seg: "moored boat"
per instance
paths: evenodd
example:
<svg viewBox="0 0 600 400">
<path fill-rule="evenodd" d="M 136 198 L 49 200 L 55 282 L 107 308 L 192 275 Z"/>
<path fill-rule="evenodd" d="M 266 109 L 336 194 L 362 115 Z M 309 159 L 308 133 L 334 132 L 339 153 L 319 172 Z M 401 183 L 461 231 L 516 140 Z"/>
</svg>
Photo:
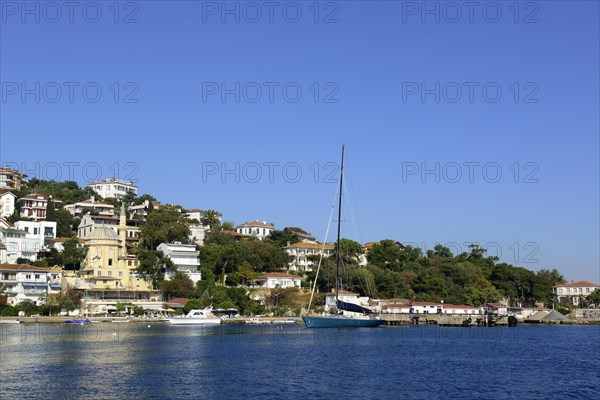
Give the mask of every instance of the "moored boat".
<svg viewBox="0 0 600 400">
<path fill-rule="evenodd" d="M 90 320 L 88 319 L 72 319 L 68 320 L 65 320 L 65 323 L 70 324 L 85 324 L 90 323 Z"/>
<path fill-rule="evenodd" d="M 169 323 L 176 325 L 216 325 L 221 324 L 221 319 L 212 314 L 212 307 L 208 307 L 203 310 L 193 309 L 188 312 L 185 316 L 174 317 L 168 318 Z"/>
</svg>

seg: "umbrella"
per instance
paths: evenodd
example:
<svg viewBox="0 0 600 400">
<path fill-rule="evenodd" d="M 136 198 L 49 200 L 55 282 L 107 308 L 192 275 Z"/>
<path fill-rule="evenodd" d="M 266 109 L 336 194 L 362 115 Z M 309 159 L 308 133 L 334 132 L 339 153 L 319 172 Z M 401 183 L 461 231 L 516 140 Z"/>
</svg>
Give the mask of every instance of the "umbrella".
<svg viewBox="0 0 600 400">
<path fill-rule="evenodd" d="M 171 308 L 168 308 L 164 311 L 169 312 L 175 312 L 175 310 Z"/>
<path fill-rule="evenodd" d="M 109 305 L 105 307 L 105 310 L 109 311 L 113 311 L 117 310 L 117 307 L 112 305 Z"/>
</svg>

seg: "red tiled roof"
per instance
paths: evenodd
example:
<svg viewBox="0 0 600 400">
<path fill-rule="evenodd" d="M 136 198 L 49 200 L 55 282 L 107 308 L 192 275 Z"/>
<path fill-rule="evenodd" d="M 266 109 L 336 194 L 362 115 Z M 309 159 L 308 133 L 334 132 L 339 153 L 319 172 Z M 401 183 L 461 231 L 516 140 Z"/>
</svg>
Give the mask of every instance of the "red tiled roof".
<svg viewBox="0 0 600 400">
<path fill-rule="evenodd" d="M 16 197 L 13 192 L 9 189 L 1 188 L 0 191 L 0 195 L 5 195 L 3 194 L 9 193 Z"/>
<path fill-rule="evenodd" d="M 247 222 L 236 226 L 236 228 L 239 227 L 274 227 L 274 224 L 268 222 L 262 221 L 250 221 L 252 222 Z"/>
<path fill-rule="evenodd" d="M 400 303 L 398 304 L 388 304 L 381 307 L 383 308 L 409 308 L 412 306 L 408 303 Z"/>
<path fill-rule="evenodd" d="M 477 309 L 477 307 L 475 307 L 467 305 L 461 305 L 447 304 L 443 304 L 444 309 L 445 308 L 462 309 Z"/>
<path fill-rule="evenodd" d="M 248 235 L 239 233 L 234 231 L 226 230 L 219 231 L 225 234 L 237 237 L 251 237 Z"/>
<path fill-rule="evenodd" d="M 586 281 L 575 281 L 577 282 L 574 282 L 553 286 L 556 287 L 600 287 L 600 285 Z"/>
<path fill-rule="evenodd" d="M 0 221 L 10 227 L 14 227 L 14 224 L 9 221 L 8 220 L 4 218 L 0 218 Z"/>
<path fill-rule="evenodd" d="M 311 243 L 297 242 L 299 243 L 290 244 L 289 246 L 285 246 L 285 248 L 299 248 L 297 247 L 304 248 L 308 248 L 321 249 L 332 250 L 334 249 L 334 245 L 327 244 Z"/>
<path fill-rule="evenodd" d="M 35 266 L 26 264 L 0 264 L 0 270 L 19 271 L 32 271 L 51 272 L 49 269 Z"/>
<path fill-rule="evenodd" d="M 301 277 L 299 276 L 285 273 L 277 272 L 270 272 L 272 273 L 268 273 L 261 275 L 257 280 L 261 280 L 269 278 L 294 278 L 301 279 Z"/>
<path fill-rule="evenodd" d="M 168 305 L 170 305 L 171 304 L 185 306 L 185 304 L 190 300 L 187 298 L 173 298 L 168 301 L 164 303 Z"/>
<path fill-rule="evenodd" d="M 37 200 L 41 197 L 42 199 L 47 200 L 47 196 L 41 194 L 35 193 L 31 193 L 27 195 L 19 199 L 19 200 L 26 199 L 30 199 Z"/>
</svg>

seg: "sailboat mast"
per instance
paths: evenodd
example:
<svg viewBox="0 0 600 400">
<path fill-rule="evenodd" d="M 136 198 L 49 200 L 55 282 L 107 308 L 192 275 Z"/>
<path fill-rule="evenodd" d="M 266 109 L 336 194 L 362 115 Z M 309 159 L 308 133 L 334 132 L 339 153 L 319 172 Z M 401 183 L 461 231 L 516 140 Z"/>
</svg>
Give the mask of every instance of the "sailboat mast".
<svg viewBox="0 0 600 400">
<path fill-rule="evenodd" d="M 337 234 L 337 241 L 336 264 L 336 308 L 338 303 L 339 297 L 339 288 L 340 284 L 339 280 L 340 254 L 340 242 L 341 220 L 342 197 L 343 187 L 343 180 L 344 158 L 344 150 L 345 146 L 342 144 L 342 151 L 340 171 L 339 199 L 338 208 Z"/>
</svg>

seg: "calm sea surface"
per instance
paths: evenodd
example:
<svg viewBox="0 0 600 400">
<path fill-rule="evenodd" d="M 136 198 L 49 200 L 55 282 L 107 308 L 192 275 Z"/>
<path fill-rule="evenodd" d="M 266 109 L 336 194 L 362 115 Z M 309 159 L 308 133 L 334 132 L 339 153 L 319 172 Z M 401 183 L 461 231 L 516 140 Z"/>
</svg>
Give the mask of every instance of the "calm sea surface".
<svg viewBox="0 0 600 400">
<path fill-rule="evenodd" d="M 371 329 L 310 330 L 299 324 L 292 326 L 248 326 L 194 327 L 160 325 L 99 323 L 82 326 L 42 324 L 0 325 L 0 399 L 299 399 L 508 399 L 600 399 L 600 326 L 520 326 L 516 328 L 444 328 L 433 326 L 387 327 Z"/>
</svg>

